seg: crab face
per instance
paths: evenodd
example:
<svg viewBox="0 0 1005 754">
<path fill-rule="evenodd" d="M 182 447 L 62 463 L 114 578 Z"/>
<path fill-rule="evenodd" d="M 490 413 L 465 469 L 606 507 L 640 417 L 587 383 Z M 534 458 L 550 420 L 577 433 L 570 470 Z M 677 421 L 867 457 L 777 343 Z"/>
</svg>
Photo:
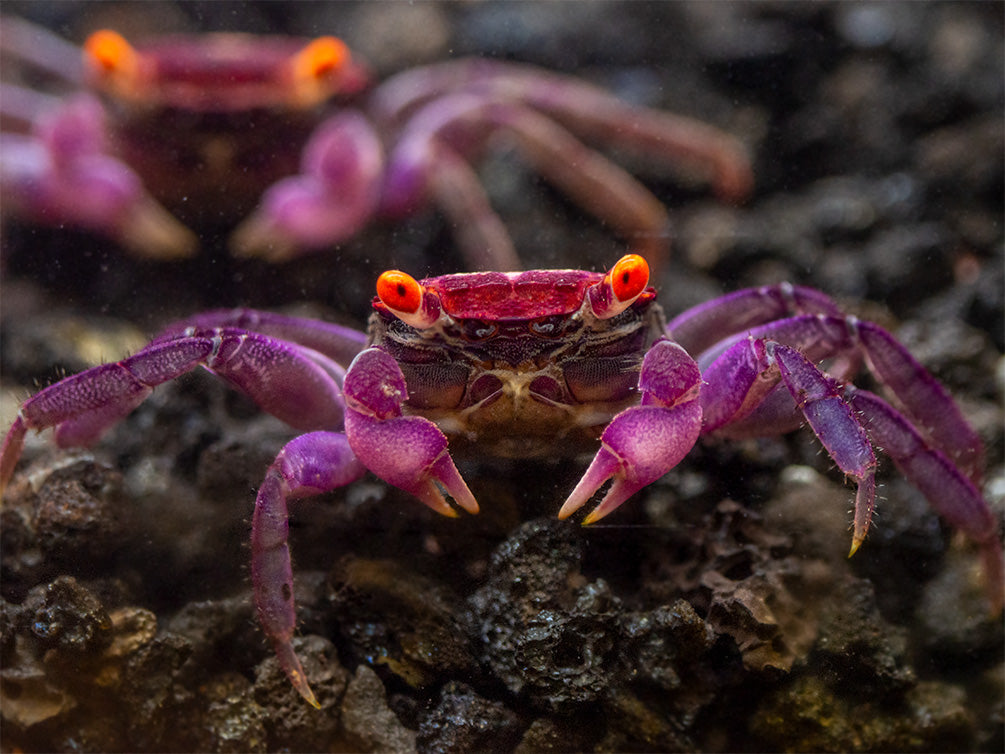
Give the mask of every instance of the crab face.
<svg viewBox="0 0 1005 754">
<path fill-rule="evenodd" d="M 159 37 L 133 46 L 115 31 L 103 30 L 90 35 L 83 47 L 86 83 L 103 98 L 109 118 L 109 137 L 118 156 L 131 167 L 172 212 L 202 225 L 237 221 L 252 210 L 267 186 L 298 171 L 301 150 L 322 119 L 322 106 L 337 97 L 342 103 L 367 85 L 367 75 L 340 40 L 328 36 L 315 39 L 237 34 Z"/>
<path fill-rule="evenodd" d="M 640 256 L 627 256 L 608 274 L 569 270 L 457 274 L 416 281 L 397 270 L 381 276 L 369 328 L 371 341 L 397 360 L 408 386 L 407 410 L 433 420 L 459 447 L 474 446 L 503 457 L 532 457 L 546 455 L 557 440 L 588 448 L 614 415 L 636 400 L 639 371 L 646 351 L 662 335 L 665 323 L 653 289 L 647 286 L 648 268 Z"/>
</svg>

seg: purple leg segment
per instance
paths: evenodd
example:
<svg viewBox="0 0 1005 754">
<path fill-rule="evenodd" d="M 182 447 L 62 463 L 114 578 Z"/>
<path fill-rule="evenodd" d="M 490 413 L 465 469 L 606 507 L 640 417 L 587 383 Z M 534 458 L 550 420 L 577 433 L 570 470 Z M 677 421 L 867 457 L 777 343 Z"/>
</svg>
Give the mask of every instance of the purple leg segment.
<svg viewBox="0 0 1005 754">
<path fill-rule="evenodd" d="M 995 612 L 1001 610 L 1005 596 L 1005 565 L 995 517 L 976 486 L 942 451 L 931 445 L 906 417 L 877 395 L 850 385 L 845 388 L 850 404 L 860 415 L 871 440 L 888 454 L 903 475 L 922 492 L 939 515 L 978 544 L 985 573 L 988 592 Z"/>
<path fill-rule="evenodd" d="M 602 446 L 577 486 L 564 503 L 558 515 L 563 520 L 584 505 L 610 478 L 614 480 L 602 501 L 584 520 L 585 524 L 593 523 L 613 511 L 633 494 L 667 473 L 688 453 L 697 440 L 701 427 L 701 409 L 698 395 L 701 378 L 697 365 L 679 345 L 666 339 L 655 343 L 644 359 L 638 385 L 642 396 L 641 405 L 625 409 L 612 420 L 601 436 Z"/>
<path fill-rule="evenodd" d="M 975 485 L 980 485 L 983 476 L 984 460 L 983 444 L 979 436 L 969 425 L 947 391 L 891 334 L 875 324 L 856 321 L 856 334 L 871 370 L 880 382 L 885 385 L 917 426 L 924 427 L 934 444 L 960 467 Z"/>
<path fill-rule="evenodd" d="M 120 362 L 97 366 L 47 387 L 24 403 L 3 444 L 0 459 L 0 489 L 7 484 L 19 456 L 26 431 L 54 427 L 59 446 L 88 445 L 142 402 L 154 387 L 203 365 L 249 395 L 259 406 L 298 429 L 314 429 L 342 426 L 343 408 L 340 385 L 341 367 L 321 355 L 264 335 L 235 329 L 195 329 L 181 336 L 157 341 Z"/>
<path fill-rule="evenodd" d="M 749 160 L 743 147 L 732 137 L 706 124 L 662 111 L 632 106 L 601 89 L 574 78 L 547 73 L 532 67 L 480 59 L 471 59 L 426 66 L 396 75 L 380 86 L 373 96 L 372 110 L 381 121 L 400 124 L 425 103 L 450 92 L 469 92 L 486 99 L 516 101 L 545 114 L 582 139 L 630 151 L 645 157 L 686 167 L 693 173 L 711 183 L 725 201 L 738 201 L 746 197 L 753 183 Z"/>
<path fill-rule="evenodd" d="M 776 362 L 782 378 L 811 427 L 839 468 L 857 483 L 853 537 L 850 554 L 854 553 L 864 540 L 872 519 L 875 502 L 875 469 L 877 464 L 873 449 L 865 431 L 849 405 L 842 396 L 842 386 L 822 372 L 800 353 L 791 347 L 768 343 L 768 357 Z"/>
<path fill-rule="evenodd" d="M 332 323 L 252 309 L 238 308 L 206 311 L 170 325 L 155 338 L 154 342 L 178 337 L 191 328 L 200 329 L 230 328 L 251 331 L 311 349 L 340 364 L 348 364 L 366 345 L 367 338 L 364 332 Z"/>
<path fill-rule="evenodd" d="M 495 243 L 495 226 L 499 221 L 486 204 L 475 206 L 457 200 L 458 182 L 472 183 L 459 164 L 486 141 L 486 136 L 504 130 L 515 138 L 516 144 L 535 169 L 587 211 L 605 221 L 630 242 L 632 250 L 645 256 L 655 268 L 666 258 L 668 245 L 668 220 L 665 208 L 646 188 L 622 168 L 586 146 L 554 120 L 514 100 L 471 91 L 440 97 L 413 115 L 390 157 L 382 206 L 386 214 L 404 214 L 424 202 L 427 195 L 451 215 L 456 226 L 465 227 L 475 222 L 486 226 L 477 232 L 465 231 L 485 243 Z M 472 252 L 487 269 L 512 269 L 508 237 L 505 245 L 486 255 L 478 246 Z"/>
<path fill-rule="evenodd" d="M 295 438 L 282 449 L 269 469 L 257 495 L 252 526 L 252 557 L 251 570 L 257 612 L 265 633 L 270 639 L 283 669 L 299 693 L 315 707 L 319 707 L 291 643 L 295 627 L 295 610 L 292 569 L 288 540 L 288 500 L 320 494 L 350 483 L 361 477 L 366 470 L 353 453 L 344 434 L 329 432 L 314 432 Z"/>
<path fill-rule="evenodd" d="M 696 358 L 714 345 L 735 334 L 745 332 L 755 327 L 800 314 L 822 314 L 838 317 L 844 316 L 836 303 L 824 294 L 813 289 L 783 283 L 776 285 L 740 290 L 689 309 L 675 317 L 667 326 L 668 334 Z"/>
</svg>

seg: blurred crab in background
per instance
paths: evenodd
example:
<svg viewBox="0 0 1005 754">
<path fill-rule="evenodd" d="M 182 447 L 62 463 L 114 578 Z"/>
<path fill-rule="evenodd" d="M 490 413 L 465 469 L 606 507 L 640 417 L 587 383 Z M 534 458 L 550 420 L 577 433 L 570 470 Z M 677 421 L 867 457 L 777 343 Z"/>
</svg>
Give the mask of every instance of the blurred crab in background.
<svg viewBox="0 0 1005 754">
<path fill-rule="evenodd" d="M 366 67 L 335 37 L 307 39 L 227 33 L 154 38 L 133 47 L 115 31 L 99 31 L 87 38 L 82 51 L 55 35 L 18 18 L 4 17 L 0 26 L 0 50 L 19 65 L 39 69 L 87 91 L 62 100 L 10 82 L 3 83 L 2 112 L 6 130 L 0 143 L 0 188 L 7 209 L 38 223 L 75 225 L 109 236 L 141 256 L 167 259 L 196 252 L 199 239 L 187 226 L 237 226 L 229 240 L 234 253 L 280 261 L 351 238 L 376 217 L 394 219 L 433 203 L 447 216 L 469 269 L 518 269 L 520 264 L 507 230 L 492 208 L 471 164 L 491 139 L 504 134 L 547 180 L 613 229 L 658 267 L 667 253 L 667 216 L 663 205 L 630 174 L 583 142 L 636 154 L 710 185 L 723 201 L 742 201 L 753 182 L 746 152 L 733 137 L 695 120 L 627 104 L 588 83 L 533 67 L 481 59 L 463 59 L 410 69 L 372 87 Z"/>
<path fill-rule="evenodd" d="M 155 386 L 203 366 L 254 399 L 258 405 L 304 433 L 282 448 L 259 487 L 252 526 L 252 578 L 259 617 L 291 682 L 308 702 L 318 705 L 291 643 L 296 622 L 288 525 L 288 501 L 323 493 L 357 480 L 368 470 L 444 515 L 458 516 L 444 495 L 469 514 L 479 506 L 447 450 L 518 459 L 593 452 L 593 460 L 558 512 L 565 519 L 601 494 L 582 523 L 594 523 L 676 466 L 703 435 L 734 439 L 786 433 L 808 422 L 837 466 L 857 484 L 851 553 L 861 545 L 871 525 L 876 492 L 874 446 L 881 448 L 942 516 L 978 544 L 992 608 L 1001 609 L 1005 578 L 995 517 L 981 493 L 984 447 L 946 390 L 883 327 L 844 314 L 830 298 L 812 289 L 784 284 L 741 290 L 687 310 L 666 324 L 644 258 L 630 253 L 605 273 L 571 270 L 459 273 L 419 281 L 398 270 L 380 275 L 367 334 L 324 322 L 246 309 L 209 311 L 170 327 L 138 353 L 120 362 L 98 366 L 53 384 L 25 402 L 0 448 L 0 488 L 11 479 L 28 430 L 54 429 L 60 446 L 89 445 L 150 395 Z M 887 396 L 859 389 L 850 381 L 864 362 Z"/>
</svg>

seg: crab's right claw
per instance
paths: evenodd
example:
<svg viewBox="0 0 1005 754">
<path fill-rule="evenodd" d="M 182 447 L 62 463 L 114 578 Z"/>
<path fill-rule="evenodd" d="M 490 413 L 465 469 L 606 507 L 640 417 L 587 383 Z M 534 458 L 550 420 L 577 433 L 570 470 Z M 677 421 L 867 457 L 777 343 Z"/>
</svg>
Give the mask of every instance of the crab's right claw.
<svg viewBox="0 0 1005 754">
<path fill-rule="evenodd" d="M 348 370 L 344 386 L 346 405 L 346 434 L 354 454 L 375 475 L 415 496 L 432 509 L 445 516 L 456 517 L 458 513 L 445 499 L 441 489 L 451 496 L 456 504 L 473 515 L 479 511 L 478 505 L 454 464 L 447 450 L 447 438 L 430 420 L 416 416 L 403 416 L 401 408 L 407 395 L 406 383 L 399 367 L 390 355 L 378 348 L 369 348 L 358 355 Z"/>
<path fill-rule="evenodd" d="M 698 393 L 701 377 L 697 366 L 681 347 L 671 341 L 663 340 L 656 343 L 644 359 L 639 382 L 643 405 L 627 408 L 615 417 L 601 435 L 602 446 L 581 480 L 560 509 L 558 517 L 563 520 L 584 505 L 610 478 L 614 480 L 601 502 L 584 520 L 584 524 L 594 523 L 613 511 L 633 494 L 667 473 L 690 451 L 699 436 L 702 416 Z"/>
<path fill-rule="evenodd" d="M 73 99 L 39 120 L 32 135 L 6 134 L 0 140 L 0 189 L 5 202 L 29 217 L 51 223 L 64 223 L 104 234 L 145 257 L 163 259 L 191 256 L 198 248 L 197 238 L 144 190 L 141 180 L 131 168 L 107 153 L 104 116 L 101 106 L 92 96 L 82 96 Z"/>
</svg>

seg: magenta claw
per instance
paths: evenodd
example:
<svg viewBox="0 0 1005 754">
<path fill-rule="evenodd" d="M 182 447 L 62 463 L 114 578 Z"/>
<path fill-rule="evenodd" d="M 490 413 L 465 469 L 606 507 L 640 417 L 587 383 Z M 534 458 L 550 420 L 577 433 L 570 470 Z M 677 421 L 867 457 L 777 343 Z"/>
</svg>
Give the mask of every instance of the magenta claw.
<svg viewBox="0 0 1005 754">
<path fill-rule="evenodd" d="M 476 500 L 461 477 L 447 451 L 447 437 L 430 420 L 417 416 L 402 416 L 402 407 L 408 395 L 404 376 L 395 360 L 380 348 L 372 347 L 359 354 L 350 366 L 344 387 L 347 404 L 346 432 L 353 450 L 378 477 L 414 495 L 430 508 L 445 516 L 456 517 L 457 513 L 446 501 L 436 484 L 440 484 L 460 507 L 473 514 L 479 510 Z"/>
<path fill-rule="evenodd" d="M 697 365 L 678 344 L 662 339 L 654 344 L 644 358 L 639 379 L 642 406 L 629 407 L 616 416 L 602 433 L 602 446 L 582 479 L 559 510 L 558 518 L 564 519 L 580 508 L 609 479 L 615 479 L 603 500 L 584 520 L 585 525 L 599 520 L 614 510 L 633 494 L 665 474 L 687 454 L 696 442 L 701 429 L 701 407 L 697 397 L 701 377 Z"/>
</svg>

